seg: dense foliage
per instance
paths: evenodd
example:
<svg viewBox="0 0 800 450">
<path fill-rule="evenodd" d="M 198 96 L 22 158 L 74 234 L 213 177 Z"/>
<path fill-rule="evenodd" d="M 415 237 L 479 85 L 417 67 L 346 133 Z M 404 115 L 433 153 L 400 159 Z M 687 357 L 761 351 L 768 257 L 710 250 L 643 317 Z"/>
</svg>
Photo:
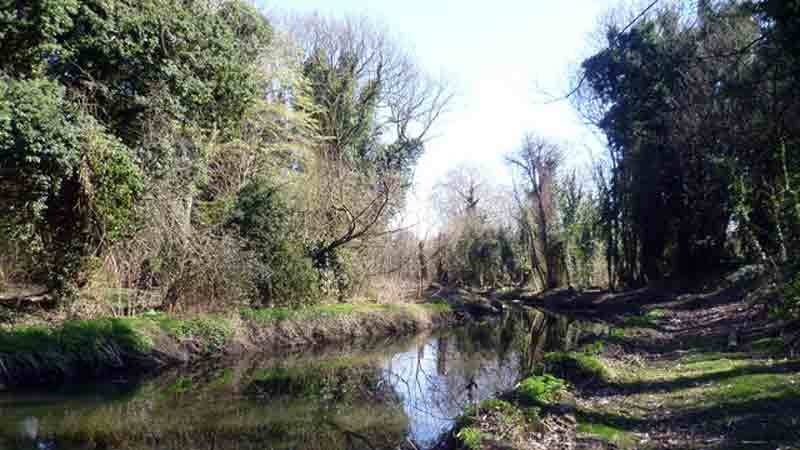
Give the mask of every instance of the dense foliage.
<svg viewBox="0 0 800 450">
<path fill-rule="evenodd" d="M 411 169 L 422 149 L 422 138 L 447 100 L 442 86 L 435 87 L 381 31 L 364 20 L 357 25 L 314 17 L 323 27 L 299 21 L 293 34 L 275 29 L 263 14 L 244 1 L 176 0 L 37 0 L 0 3 L 0 264 L 0 284 L 46 284 L 57 298 L 105 300 L 110 290 L 122 288 L 126 299 L 172 308 L 192 305 L 217 307 L 234 302 L 299 305 L 329 294 L 341 298 L 351 293 L 349 260 L 368 239 L 381 235 L 401 206 Z M 306 38 L 324 27 L 339 48 Z M 421 109 L 391 110 L 396 102 L 414 101 Z M 366 65 L 376 54 L 395 65 Z M 390 134 L 386 123 L 402 124 L 403 132 Z M 388 110 L 395 121 L 384 121 Z"/>
<path fill-rule="evenodd" d="M 700 19 L 676 6 L 664 6 L 625 27 L 614 23 L 607 25 L 605 47 L 584 61 L 577 103 L 581 111 L 607 136 L 609 153 L 605 166 L 599 170 L 602 224 L 613 281 L 620 285 L 635 285 L 669 276 L 695 276 L 717 267 L 728 258 L 746 258 L 779 267 L 797 255 L 800 235 L 796 183 L 798 178 L 800 138 L 797 117 L 796 41 L 797 2 L 765 1 L 761 2 L 701 2 Z"/>
<path fill-rule="evenodd" d="M 800 5 L 797 1 L 706 1 L 689 10 L 680 2 L 664 2 L 628 19 L 607 21 L 595 51 L 583 61 L 572 98 L 581 114 L 606 137 L 608 153 L 587 174 L 564 166 L 568 146 L 529 133 L 505 160 L 514 177 L 509 188 L 498 187 L 473 168 L 456 167 L 436 186 L 437 234 L 429 239 L 398 231 L 398 218 L 427 135 L 451 98 L 445 86 L 421 72 L 406 51 L 395 44 L 386 30 L 365 19 L 330 19 L 315 15 L 295 18 L 277 30 L 264 15 L 243 1 L 177 0 L 38 0 L 2 3 L 0 25 L 0 284 L 45 284 L 57 298 L 106 300 L 111 289 L 115 299 L 168 308 L 248 303 L 302 305 L 321 298 L 345 298 L 370 292 L 368 279 L 395 274 L 416 281 L 420 290 L 427 281 L 478 286 L 533 285 L 542 289 L 592 285 L 635 286 L 669 277 L 696 277 L 734 260 L 761 262 L 788 284 L 786 298 L 794 298 L 792 261 L 800 255 L 800 123 L 797 43 Z M 781 311 L 796 311 L 789 299 Z"/>
</svg>

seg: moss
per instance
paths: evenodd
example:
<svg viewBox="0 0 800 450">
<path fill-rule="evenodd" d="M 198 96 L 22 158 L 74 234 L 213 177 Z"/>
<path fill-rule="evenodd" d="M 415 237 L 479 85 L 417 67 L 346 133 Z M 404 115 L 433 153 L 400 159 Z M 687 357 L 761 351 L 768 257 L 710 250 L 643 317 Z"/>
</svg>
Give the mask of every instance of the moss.
<svg viewBox="0 0 800 450">
<path fill-rule="evenodd" d="M 609 443 L 613 444 L 622 449 L 630 449 L 635 448 L 636 441 L 633 438 L 630 433 L 615 426 L 601 423 L 594 423 L 580 422 L 577 427 L 577 432 L 590 435 Z"/>
<path fill-rule="evenodd" d="M 762 338 L 751 343 L 750 348 L 755 353 L 765 355 L 783 355 L 786 351 L 785 341 L 779 337 L 773 337 L 771 338 Z"/>
<path fill-rule="evenodd" d="M 482 447 L 482 442 L 487 436 L 477 428 L 471 427 L 467 427 L 460 430 L 456 435 L 459 440 L 463 443 L 465 447 L 471 450 L 480 450 Z"/>
<path fill-rule="evenodd" d="M 624 320 L 623 325 L 627 327 L 652 328 L 656 326 L 658 321 L 666 316 L 666 310 L 656 308 L 645 312 L 644 314 L 636 316 L 627 316 Z"/>
<path fill-rule="evenodd" d="M 214 380 L 210 384 L 211 388 L 215 388 L 232 385 L 234 382 L 234 370 L 231 368 L 226 368 L 221 370 Z"/>
<path fill-rule="evenodd" d="M 531 403 L 547 403 L 556 400 L 560 394 L 566 389 L 566 382 L 549 374 L 539 376 L 532 376 L 523 380 L 516 389 L 515 392 L 521 399 Z"/>
<path fill-rule="evenodd" d="M 189 392 L 194 389 L 194 384 L 191 378 L 187 377 L 179 377 L 174 383 L 167 387 L 167 391 L 173 393 L 177 394 L 181 394 Z"/>
<path fill-rule="evenodd" d="M 580 348 L 580 352 L 590 355 L 594 355 L 595 356 L 599 355 L 603 352 L 605 348 L 605 342 L 598 340 L 584 345 Z"/>
<path fill-rule="evenodd" d="M 597 357 L 583 353 L 577 352 L 553 352 L 547 354 L 543 361 L 545 371 L 567 380 L 573 383 L 586 385 L 600 383 L 609 381 L 611 377 L 609 371 Z"/>
<path fill-rule="evenodd" d="M 453 310 L 452 306 L 448 303 L 444 301 L 438 301 L 436 302 L 426 303 L 419 305 L 422 307 L 433 313 L 437 313 L 441 314 L 448 313 L 452 312 Z"/>
<path fill-rule="evenodd" d="M 742 375 L 730 378 L 724 382 L 717 385 L 714 389 L 709 391 L 706 398 L 718 404 L 732 405 L 737 404 L 746 404 L 750 402 L 779 398 L 800 397 L 800 388 L 797 384 L 796 375 L 784 373 L 757 373 Z"/>
</svg>

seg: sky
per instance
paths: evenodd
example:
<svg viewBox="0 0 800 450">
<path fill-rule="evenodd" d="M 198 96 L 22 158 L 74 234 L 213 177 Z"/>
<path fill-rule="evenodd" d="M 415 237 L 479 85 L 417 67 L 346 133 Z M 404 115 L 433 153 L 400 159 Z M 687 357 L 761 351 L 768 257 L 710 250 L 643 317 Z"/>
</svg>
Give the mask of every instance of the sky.
<svg viewBox="0 0 800 450">
<path fill-rule="evenodd" d="M 452 167 L 462 164 L 478 165 L 489 180 L 498 184 L 511 184 L 511 176 L 503 162 L 503 156 L 516 148 L 525 133 L 531 132 L 568 144 L 568 165 L 585 166 L 589 160 L 589 148 L 599 149 L 598 138 L 584 126 L 567 101 L 553 103 L 547 101 L 568 91 L 570 73 L 590 51 L 589 34 L 596 29 L 597 22 L 618 0 L 325 0 L 258 0 L 258 4 L 268 12 L 319 12 L 326 15 L 366 15 L 382 22 L 412 51 L 421 67 L 433 75 L 442 75 L 451 84 L 456 96 L 447 113 L 433 129 L 434 134 L 417 166 L 414 191 L 409 196 L 407 222 L 424 222 L 430 208 L 429 199 L 433 187 Z"/>
</svg>

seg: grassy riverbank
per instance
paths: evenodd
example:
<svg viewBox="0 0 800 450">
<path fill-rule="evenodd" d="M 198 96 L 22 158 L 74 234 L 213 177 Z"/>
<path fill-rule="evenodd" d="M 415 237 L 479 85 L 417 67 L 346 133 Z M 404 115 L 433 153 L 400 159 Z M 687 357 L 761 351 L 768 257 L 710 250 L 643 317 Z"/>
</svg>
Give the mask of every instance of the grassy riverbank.
<svg viewBox="0 0 800 450">
<path fill-rule="evenodd" d="M 219 357 L 247 352 L 267 352 L 294 347 L 315 345 L 375 336 L 408 334 L 447 324 L 453 320 L 452 308 L 443 303 L 421 304 L 347 304 L 323 305 L 301 309 L 245 309 L 232 314 L 202 315 L 192 318 L 177 318 L 161 313 L 144 314 L 134 317 L 68 321 L 57 327 L 29 326 L 0 331 L 0 387 L 6 388 L 28 384 L 54 383 L 77 377 L 96 377 L 115 371 L 141 371 L 209 357 Z"/>
<path fill-rule="evenodd" d="M 606 333 L 580 335 L 572 352 L 547 353 L 538 370 L 566 379 L 559 402 L 532 402 L 524 396 L 525 385 L 537 385 L 536 377 L 522 381 L 515 390 L 501 395 L 499 401 L 487 402 L 464 418 L 454 433 L 450 448 L 488 448 L 525 450 L 563 448 L 592 449 L 800 449 L 800 360 L 788 358 L 777 326 L 759 303 L 751 302 L 747 290 L 719 286 L 694 292 L 648 289 L 620 294 L 607 294 L 598 302 L 566 301 L 572 309 L 579 308 L 587 320 L 601 321 L 609 326 Z"/>
</svg>

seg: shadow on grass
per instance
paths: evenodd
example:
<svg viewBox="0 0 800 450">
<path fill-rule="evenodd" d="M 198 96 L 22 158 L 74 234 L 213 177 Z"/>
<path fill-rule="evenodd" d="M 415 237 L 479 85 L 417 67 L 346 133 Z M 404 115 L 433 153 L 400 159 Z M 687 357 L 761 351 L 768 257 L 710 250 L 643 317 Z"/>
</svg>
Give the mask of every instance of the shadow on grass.
<svg viewBox="0 0 800 450">
<path fill-rule="evenodd" d="M 719 448 L 726 449 L 773 449 L 782 447 L 797 448 L 800 442 L 800 392 L 796 390 L 787 390 L 779 395 L 767 398 L 742 401 L 724 401 L 709 407 L 699 407 L 685 411 L 676 419 L 687 424 L 704 424 L 706 431 L 724 436 L 725 440 Z"/>
<path fill-rule="evenodd" d="M 575 414 L 579 422 L 610 427 L 626 432 L 635 433 L 652 433 L 656 430 L 679 430 L 693 429 L 692 438 L 694 442 L 705 442 L 697 447 L 689 446 L 681 442 L 677 448 L 715 448 L 719 450 L 797 448 L 800 443 L 800 396 L 797 391 L 787 391 L 782 394 L 774 397 L 737 402 L 723 402 L 708 406 L 689 408 L 667 417 L 645 418 L 634 418 L 606 412 L 590 411 L 578 409 Z M 706 443 L 722 437 L 720 445 L 710 446 Z"/>
<path fill-rule="evenodd" d="M 791 361 L 773 365 L 759 365 L 735 368 L 727 370 L 717 371 L 696 376 L 684 376 L 669 380 L 650 382 L 624 383 L 616 383 L 608 386 L 618 389 L 626 394 L 657 393 L 669 392 L 689 388 L 708 383 L 717 382 L 723 382 L 730 379 L 744 376 L 764 374 L 782 374 L 794 372 L 800 372 L 800 361 Z"/>
</svg>

